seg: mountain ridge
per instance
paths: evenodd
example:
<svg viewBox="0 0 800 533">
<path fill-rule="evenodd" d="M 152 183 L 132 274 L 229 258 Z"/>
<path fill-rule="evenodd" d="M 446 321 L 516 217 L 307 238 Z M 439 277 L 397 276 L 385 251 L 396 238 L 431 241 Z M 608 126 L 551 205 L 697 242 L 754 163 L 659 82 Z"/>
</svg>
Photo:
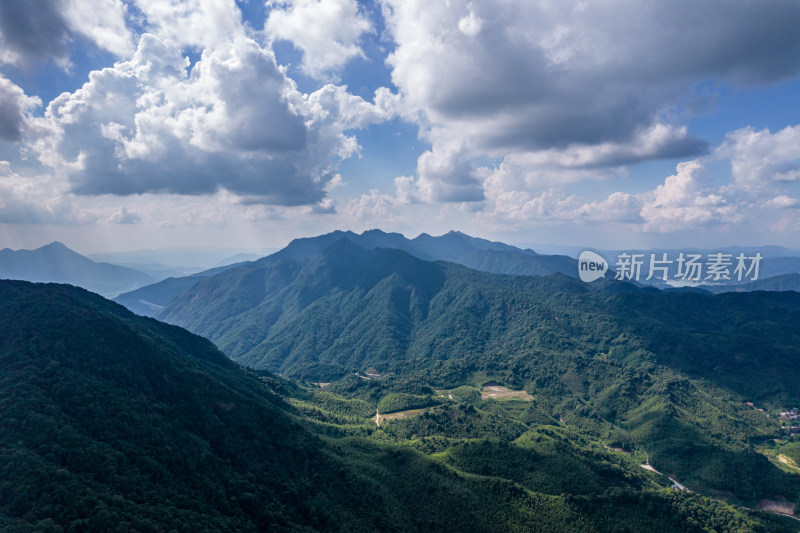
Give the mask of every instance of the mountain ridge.
<svg viewBox="0 0 800 533">
<path fill-rule="evenodd" d="M 13 250 L 6 248 L 0 251 L 0 278 L 15 279 L 37 282 L 53 282 L 73 284 L 108 296 L 112 296 L 154 282 L 154 278 L 140 271 L 108 263 L 94 261 L 72 250 L 62 243 L 55 241 L 49 244 L 33 250 Z"/>
<path fill-rule="evenodd" d="M 314 237 L 294 239 L 283 249 L 252 262 L 260 265 L 286 259 L 303 259 L 319 253 L 344 237 L 364 249 L 387 248 L 402 250 L 418 258 L 428 261 L 444 260 L 461 264 L 480 270 L 506 274 L 545 275 L 560 272 L 572 277 L 577 277 L 577 261 L 565 256 L 542 256 L 531 250 L 522 250 L 507 244 L 468 236 L 454 230 L 436 238 L 424 233 L 411 240 L 399 233 L 387 233 L 374 228 L 360 234 L 340 230 Z M 120 295 L 116 301 L 145 316 L 155 316 L 160 312 L 160 308 L 140 304 L 141 294 L 146 293 L 152 295 L 145 299 L 162 307 L 180 294 L 173 288 L 163 291 L 155 285 Z M 171 282 L 174 287 L 181 287 L 186 291 L 198 278 L 188 276 L 181 278 L 176 278 Z"/>
<path fill-rule="evenodd" d="M 0 366 L 0 403 L 4 408 L 0 430 L 0 531 L 178 531 L 182 532 L 335 531 L 462 532 L 517 529 L 561 532 L 610 532 L 618 529 L 668 531 L 683 523 L 688 531 L 700 531 L 702 527 L 740 531 L 792 531 L 776 518 L 756 514 L 694 494 L 673 492 L 666 481 L 642 470 L 637 463 L 563 428 L 515 420 L 494 401 L 451 402 L 428 416 L 409 421 L 421 435 L 432 431 L 423 424 L 445 423 L 464 438 L 437 436 L 409 439 L 402 436 L 414 427 L 399 421 L 375 428 L 373 404 L 307 388 L 274 376 L 247 371 L 228 359 L 209 342 L 180 328 L 135 315 L 89 291 L 64 285 L 0 280 Z"/>
</svg>

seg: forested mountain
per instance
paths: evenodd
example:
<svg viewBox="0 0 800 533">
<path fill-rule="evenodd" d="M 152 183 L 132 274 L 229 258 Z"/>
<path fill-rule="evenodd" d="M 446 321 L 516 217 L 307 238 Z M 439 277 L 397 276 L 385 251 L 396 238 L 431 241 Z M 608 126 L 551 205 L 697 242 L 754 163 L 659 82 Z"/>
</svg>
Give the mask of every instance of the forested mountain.
<svg viewBox="0 0 800 533">
<path fill-rule="evenodd" d="M 363 249 L 344 237 L 314 257 L 250 263 L 203 280 L 166 307 L 158 317 L 210 338 L 232 357 L 250 366 L 323 381 L 372 366 L 390 371 L 447 363 L 446 368 L 469 367 L 475 370 L 474 359 L 505 365 L 505 356 L 521 349 L 611 355 L 620 360 L 624 351 L 647 350 L 656 362 L 728 386 L 735 382 L 739 391 L 759 401 L 800 402 L 800 393 L 794 385 L 800 368 L 794 360 L 800 353 L 800 293 L 707 295 L 692 293 L 668 293 L 619 282 L 584 283 L 559 275 L 544 277 L 491 275 L 452 264 L 422 261 L 396 249 Z M 751 382 L 748 376 L 755 370 L 775 381 L 769 388 Z M 759 356 L 734 360 L 729 356 L 759 348 Z"/>
<path fill-rule="evenodd" d="M 116 297 L 114 301 L 126 307 L 135 313 L 144 316 L 155 316 L 171 301 L 201 280 L 234 267 L 241 266 L 245 263 L 240 262 L 207 270 L 187 276 L 179 277 L 169 277 L 158 282 L 122 294 Z"/>
<path fill-rule="evenodd" d="M 14 279 L 38 282 L 52 282 L 72 284 L 108 296 L 115 296 L 121 292 L 130 290 L 154 282 L 154 278 L 140 271 L 108 263 L 96 262 L 75 252 L 58 241 L 34 250 L 12 250 L 7 248 L 0 251 L 0 279 Z"/>
<path fill-rule="evenodd" d="M 547 531 L 792 531 L 780 518 L 740 509 L 696 495 L 668 489 L 669 480 L 639 468 L 635 461 L 579 434 L 575 430 L 533 420 L 534 409 L 524 412 L 509 404 L 453 391 L 438 409 L 407 424 L 389 422 L 379 429 L 373 422 L 375 403 L 304 388 L 267 374 L 252 373 L 231 362 L 210 343 L 179 328 L 136 316 L 118 305 L 75 287 L 4 281 L 0 283 L 0 403 L 0 529 L 4 531 L 486 531 L 490 530 Z M 434 424 L 443 425 L 452 436 L 439 436 Z M 410 433 L 432 437 L 405 438 Z"/>
<path fill-rule="evenodd" d="M 497 275 L 474 271 L 451 263 L 423 261 L 396 249 L 362 249 L 344 238 L 314 257 L 253 263 L 203 280 L 167 306 L 159 317 L 208 337 L 241 364 L 315 381 L 334 381 L 333 390 L 377 401 L 383 394 L 413 392 L 422 384 L 441 389 L 494 382 L 533 393 L 527 421 L 566 425 L 626 449 L 647 451 L 652 462 L 695 490 L 753 504 L 774 494 L 795 502 L 800 495 L 800 478 L 774 465 L 755 447 L 784 435 L 778 421 L 745 402 L 772 409 L 800 404 L 800 294 L 794 292 L 705 294 L 661 291 L 606 280 L 589 285 L 559 274 L 547 277 Z M 369 380 L 364 373 L 371 366 L 382 378 Z"/>
<path fill-rule="evenodd" d="M 386 233 L 376 229 L 357 234 L 349 231 L 337 231 L 315 237 L 295 239 L 284 249 L 258 260 L 258 265 L 289 259 L 305 259 L 320 253 L 344 237 L 364 249 L 387 248 L 402 250 L 418 258 L 429 261 L 440 260 L 455 262 L 477 270 L 505 274 L 544 275 L 560 272 L 572 277 L 577 277 L 577 264 L 575 260 L 566 256 L 552 255 L 540 255 L 531 250 L 523 250 L 506 244 L 473 237 L 455 231 L 436 237 L 424 233 L 413 239 L 409 239 L 398 233 Z M 196 283 L 200 277 L 207 277 L 214 271 L 206 271 L 192 276 L 173 278 L 119 296 L 115 301 L 144 316 L 154 316 L 173 299 Z"/>
<path fill-rule="evenodd" d="M 338 231 L 315 237 L 294 240 L 285 248 L 259 261 L 270 262 L 282 259 L 302 259 L 320 253 L 329 246 L 345 238 L 360 247 L 369 250 L 377 248 L 390 248 L 404 251 L 415 257 L 428 261 L 442 260 L 462 264 L 474 269 L 493 273 L 512 274 L 545 275 L 560 272 L 572 277 L 577 277 L 577 262 L 570 257 L 557 255 L 547 256 L 540 255 L 529 249 L 523 250 L 507 244 L 469 236 L 454 230 L 440 236 L 432 236 L 424 233 L 413 239 L 409 239 L 398 233 L 387 233 L 374 229 L 358 234 L 348 231 Z"/>
</svg>

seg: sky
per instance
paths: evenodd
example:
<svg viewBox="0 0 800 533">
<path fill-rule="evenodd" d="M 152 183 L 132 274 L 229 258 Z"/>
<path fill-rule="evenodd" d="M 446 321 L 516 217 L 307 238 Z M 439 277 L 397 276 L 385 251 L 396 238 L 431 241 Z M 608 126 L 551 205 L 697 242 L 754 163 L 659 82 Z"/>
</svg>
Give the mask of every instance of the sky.
<svg viewBox="0 0 800 533">
<path fill-rule="evenodd" d="M 800 246 L 800 4 L 797 0 L 612 0 L 596 2 L 565 0 L 169 0 L 0 0 L 0 248 L 35 248 L 56 239 L 83 253 L 167 247 L 220 247 L 250 250 L 284 246 L 292 239 L 342 229 L 441 234 L 451 230 L 512 243 L 548 243 L 606 248 L 766 245 Z"/>
</svg>

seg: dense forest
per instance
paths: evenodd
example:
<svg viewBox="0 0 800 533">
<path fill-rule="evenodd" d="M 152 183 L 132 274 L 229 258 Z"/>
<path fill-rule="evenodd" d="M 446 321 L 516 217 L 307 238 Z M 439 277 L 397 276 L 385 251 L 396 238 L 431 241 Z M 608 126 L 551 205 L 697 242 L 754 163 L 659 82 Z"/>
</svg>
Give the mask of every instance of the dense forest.
<svg viewBox="0 0 800 533">
<path fill-rule="evenodd" d="M 535 400 L 523 408 L 522 421 L 562 425 L 615 448 L 646 453 L 653 464 L 694 490 L 751 506 L 774 496 L 795 503 L 800 496 L 800 478 L 766 450 L 779 445 L 788 436 L 775 412 L 800 403 L 800 328 L 800 294 L 792 292 L 703 294 L 691 292 L 665 292 L 613 281 L 586 284 L 559 274 L 545 277 L 500 275 L 478 272 L 450 263 L 422 261 L 396 249 L 365 249 L 342 239 L 315 256 L 242 266 L 204 280 L 169 305 L 161 317 L 210 338 L 241 364 L 313 382 L 332 382 L 329 391 L 378 404 L 401 394 L 428 396 L 433 390 L 482 385 L 491 381 L 530 392 Z M 416 425 L 396 434 L 406 437 L 439 433 L 465 437 L 434 408 L 426 420 L 398 420 L 391 425 Z M 362 372 L 373 367 L 381 377 L 369 380 Z M 508 423 L 494 428 L 505 435 Z"/>
<path fill-rule="evenodd" d="M 0 281 L 0 364 L 3 370 L 0 380 L 0 531 L 249 531 L 266 530 L 385 531 L 791 531 L 790 519 L 744 509 L 694 493 L 674 491 L 667 478 L 638 467 L 639 457 L 614 451 L 584 430 L 553 420 L 547 398 L 498 400 L 483 399 L 477 387 L 467 385 L 442 393 L 413 377 L 363 379 L 353 376 L 333 384 L 327 390 L 240 367 L 203 339 L 181 329 L 135 315 L 101 297 L 73 287 Z M 375 411 L 379 407 L 424 407 L 421 415 L 375 423 Z"/>
</svg>

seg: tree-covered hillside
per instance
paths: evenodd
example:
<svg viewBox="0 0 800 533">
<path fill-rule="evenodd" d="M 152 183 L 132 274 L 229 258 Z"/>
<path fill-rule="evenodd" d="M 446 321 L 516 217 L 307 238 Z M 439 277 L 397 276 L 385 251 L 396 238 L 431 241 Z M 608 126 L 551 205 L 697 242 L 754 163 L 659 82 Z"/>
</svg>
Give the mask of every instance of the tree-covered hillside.
<svg viewBox="0 0 800 533">
<path fill-rule="evenodd" d="M 762 513 L 752 513 L 694 494 L 673 492 L 665 479 L 640 469 L 636 462 L 570 430 L 536 422 L 523 410 L 474 397 L 465 389 L 433 404 L 443 413 L 376 426 L 371 418 L 375 403 L 306 388 L 267 374 L 255 374 L 228 360 L 207 341 L 181 329 L 135 315 L 95 295 L 74 287 L 0 281 L 0 390 L 0 531 L 571 531 L 791 531 L 782 520 Z"/>
<path fill-rule="evenodd" d="M 534 395 L 529 421 L 561 424 L 624 449 L 645 451 L 654 463 L 694 489 L 751 505 L 772 496 L 798 501 L 800 481 L 755 448 L 784 435 L 778 420 L 757 408 L 776 409 L 800 403 L 800 295 L 794 292 L 729 294 L 668 293 L 617 282 L 585 283 L 559 275 L 544 277 L 491 275 L 448 263 L 425 262 L 397 250 L 365 250 L 344 239 L 311 259 L 289 260 L 234 269 L 205 280 L 170 304 L 161 317 L 210 338 L 241 364 L 316 382 L 334 382 L 332 390 L 377 402 L 387 393 L 425 394 L 421 387 L 445 389 L 494 381 Z M 372 366 L 381 378 L 373 380 L 363 373 Z"/>
</svg>

